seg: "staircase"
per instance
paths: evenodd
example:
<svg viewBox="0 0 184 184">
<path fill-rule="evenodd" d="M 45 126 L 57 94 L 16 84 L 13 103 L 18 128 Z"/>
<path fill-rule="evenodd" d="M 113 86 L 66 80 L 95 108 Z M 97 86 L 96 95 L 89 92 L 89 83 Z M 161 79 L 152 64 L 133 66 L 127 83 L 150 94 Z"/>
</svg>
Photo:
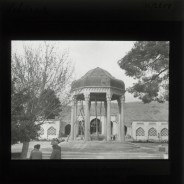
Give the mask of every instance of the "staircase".
<svg viewBox="0 0 184 184">
<path fill-rule="evenodd" d="M 62 149 L 61 154 L 61 158 L 64 159 L 163 159 L 165 158 L 163 153 L 151 153 L 143 151 L 142 152 L 140 147 L 136 145 L 131 143 L 111 142 L 96 141 L 82 142 L 77 141 L 74 141 L 63 144 L 64 145 L 61 144 Z M 44 149 L 43 152 L 43 159 L 49 159 L 51 154 L 51 150 L 44 152 Z"/>
<path fill-rule="evenodd" d="M 163 154 L 155 154 L 137 153 L 94 153 L 72 152 L 63 152 L 61 158 L 62 159 L 163 159 L 165 158 Z M 43 159 L 50 159 L 50 157 L 51 153 L 47 152 L 48 153 L 43 153 Z"/>
</svg>

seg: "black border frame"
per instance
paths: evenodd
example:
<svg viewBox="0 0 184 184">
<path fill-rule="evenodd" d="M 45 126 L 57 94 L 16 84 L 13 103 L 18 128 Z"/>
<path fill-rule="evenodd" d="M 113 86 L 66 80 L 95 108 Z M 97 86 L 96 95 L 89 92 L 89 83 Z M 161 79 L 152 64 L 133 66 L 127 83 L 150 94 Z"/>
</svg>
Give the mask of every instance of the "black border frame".
<svg viewBox="0 0 184 184">
<path fill-rule="evenodd" d="M 117 14 L 111 18 L 106 19 L 102 14 L 98 12 L 99 17 L 93 16 L 85 10 L 88 16 L 83 18 L 82 13 L 78 15 L 72 4 L 73 12 L 69 17 L 50 19 L 48 15 L 36 20 L 36 16 L 32 15 L 30 16 L 20 10 L 9 15 L 5 13 L 1 22 L 2 27 L 1 32 L 2 59 L 1 66 L 1 93 L 2 97 L 1 114 L 1 145 L 3 152 L 1 152 L 2 180 L 7 183 L 25 182 L 36 183 L 34 182 L 43 183 L 65 182 L 74 183 L 88 182 L 125 183 L 132 183 L 140 181 L 143 183 L 164 183 L 162 182 L 180 183 L 182 179 L 182 127 L 182 82 L 183 76 L 182 71 L 183 67 L 182 60 L 182 21 L 131 21 L 132 16 L 126 19 L 122 16 L 128 12 L 122 14 L 116 20 Z M 72 160 L 68 160 L 57 161 L 49 160 L 35 161 L 11 160 L 11 139 L 10 94 L 10 86 L 11 66 L 10 62 L 11 58 L 11 40 L 58 40 L 63 40 L 152 40 L 170 40 L 170 91 L 169 114 L 169 160 Z M 64 12 L 67 13 L 68 7 L 66 2 Z M 145 20 L 142 15 L 138 17 Z M 77 16 L 73 18 L 73 14 Z M 106 6 L 107 10 L 110 7 Z M 114 14 L 117 11 L 113 10 Z"/>
</svg>

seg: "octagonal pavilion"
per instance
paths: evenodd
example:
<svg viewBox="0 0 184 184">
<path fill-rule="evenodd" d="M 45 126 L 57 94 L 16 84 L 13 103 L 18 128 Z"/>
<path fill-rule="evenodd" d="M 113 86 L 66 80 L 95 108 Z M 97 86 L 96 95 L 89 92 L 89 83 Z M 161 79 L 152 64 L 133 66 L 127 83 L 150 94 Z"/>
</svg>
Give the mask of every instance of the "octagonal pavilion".
<svg viewBox="0 0 184 184">
<path fill-rule="evenodd" d="M 100 101 L 104 103 L 105 111 L 105 117 L 106 117 L 104 125 L 104 136 L 106 141 L 111 141 L 111 101 L 117 100 L 119 109 L 118 135 L 117 139 L 122 142 L 126 141 L 125 140 L 124 125 L 124 110 L 123 108 L 125 100 L 125 86 L 124 82 L 113 77 L 110 73 L 103 69 L 98 67 L 87 72 L 84 76 L 77 80 L 72 83 L 71 88 L 72 97 L 71 118 L 71 131 L 70 140 L 75 140 L 76 136 L 75 132 L 78 127 L 79 126 L 75 126 L 77 119 L 77 101 L 85 101 L 84 118 L 84 141 L 90 141 L 90 112 L 91 102 L 95 102 Z"/>
</svg>

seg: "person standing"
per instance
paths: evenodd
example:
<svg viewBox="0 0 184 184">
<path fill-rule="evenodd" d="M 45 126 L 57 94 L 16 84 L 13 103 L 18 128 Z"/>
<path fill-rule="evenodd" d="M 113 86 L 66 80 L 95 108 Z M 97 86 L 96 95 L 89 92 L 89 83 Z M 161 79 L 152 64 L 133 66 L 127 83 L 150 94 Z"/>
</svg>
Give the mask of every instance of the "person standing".
<svg viewBox="0 0 184 184">
<path fill-rule="evenodd" d="M 40 149 L 40 144 L 36 144 L 38 145 L 35 145 L 33 150 L 32 150 L 30 155 L 30 159 L 42 159 L 42 152 L 38 149 Z"/>
<path fill-rule="evenodd" d="M 50 159 L 61 159 L 61 148 L 62 147 L 58 146 L 57 142 L 52 142 L 52 145 L 53 151 L 52 151 Z"/>
</svg>

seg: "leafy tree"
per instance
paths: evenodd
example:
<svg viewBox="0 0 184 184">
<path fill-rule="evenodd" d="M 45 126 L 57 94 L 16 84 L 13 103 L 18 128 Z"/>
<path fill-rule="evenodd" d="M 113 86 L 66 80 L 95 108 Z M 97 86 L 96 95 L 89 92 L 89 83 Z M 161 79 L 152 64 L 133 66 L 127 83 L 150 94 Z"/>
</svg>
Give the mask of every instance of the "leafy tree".
<svg viewBox="0 0 184 184">
<path fill-rule="evenodd" d="M 70 95 L 68 86 L 70 85 L 72 79 L 73 69 L 69 60 L 68 56 L 68 52 L 64 51 L 60 55 L 56 53 L 56 47 L 52 44 L 45 42 L 40 45 L 38 49 L 34 49 L 31 47 L 24 45 L 23 49 L 23 53 L 19 53 L 14 51 L 14 47 L 12 50 L 11 71 L 12 75 L 12 84 L 11 88 L 12 96 L 11 104 L 12 126 L 12 145 L 18 141 L 23 142 L 22 153 L 22 158 L 26 158 L 29 145 L 29 141 L 38 137 L 39 133 L 40 125 L 48 118 L 53 117 L 58 114 L 63 107 L 69 103 L 69 99 Z"/>
<path fill-rule="evenodd" d="M 169 99 L 168 93 L 169 83 L 169 41 L 138 41 L 134 43 L 134 47 L 127 53 L 125 57 L 124 57 L 118 61 L 119 66 L 124 70 L 126 75 L 133 78 L 137 80 L 137 82 L 133 84 L 134 85 L 126 90 L 131 93 L 136 97 L 140 98 L 144 103 L 148 103 L 152 101 L 157 101 L 161 103 Z"/>
<path fill-rule="evenodd" d="M 31 98 L 29 93 L 27 93 L 27 90 L 23 89 L 23 90 L 16 93 L 15 86 L 15 80 L 14 80 L 11 85 L 11 110 L 11 144 L 14 144 L 20 141 L 24 143 L 24 149 L 28 149 L 28 142 L 32 139 L 37 138 L 39 135 L 38 131 L 40 130 L 40 126 L 36 126 L 35 124 L 29 122 L 34 121 L 30 119 L 34 116 L 32 116 L 27 112 L 30 111 L 26 108 L 28 105 Z M 22 152 L 21 157 L 26 157 L 25 152 Z"/>
<path fill-rule="evenodd" d="M 61 108 L 61 103 L 59 99 L 56 95 L 54 91 L 50 89 L 45 89 L 40 96 L 41 101 L 42 103 L 41 102 L 41 107 L 39 108 L 43 109 L 43 113 L 42 116 L 47 119 L 53 119 L 57 116 L 58 116 L 62 109 Z M 54 111 L 53 109 L 54 107 Z"/>
</svg>

